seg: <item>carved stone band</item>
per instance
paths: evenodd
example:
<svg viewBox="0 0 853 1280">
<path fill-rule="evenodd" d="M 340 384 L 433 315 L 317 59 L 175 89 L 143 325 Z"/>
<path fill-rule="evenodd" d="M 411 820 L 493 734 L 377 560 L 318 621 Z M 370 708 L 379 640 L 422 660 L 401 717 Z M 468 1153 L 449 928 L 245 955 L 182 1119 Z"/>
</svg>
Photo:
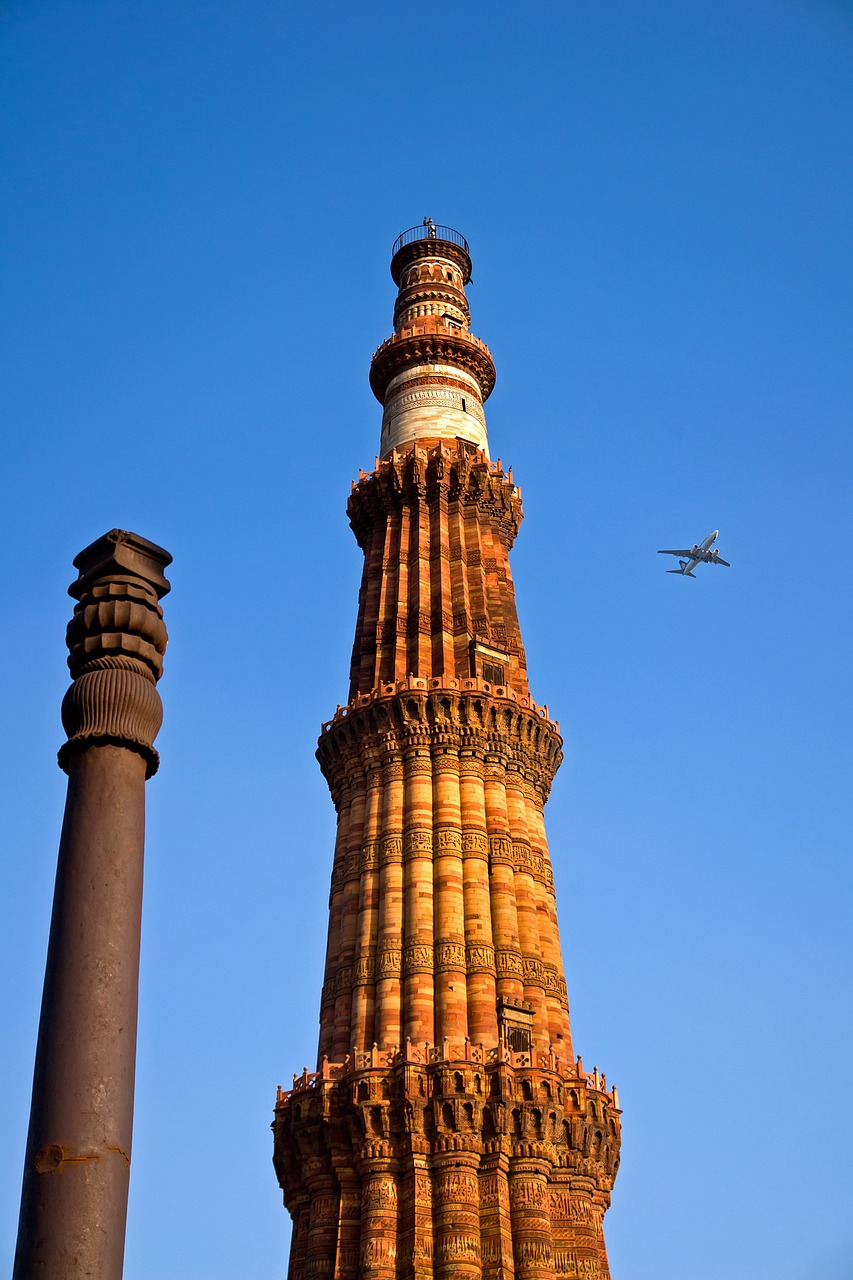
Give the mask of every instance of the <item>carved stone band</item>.
<svg viewBox="0 0 853 1280">
<path fill-rule="evenodd" d="M 353 970 L 353 986 L 368 985 L 374 983 L 375 973 L 375 958 L 372 956 L 363 956 L 356 961 Z"/>
<path fill-rule="evenodd" d="M 418 972 L 432 973 L 434 966 L 434 954 L 433 945 L 418 943 L 405 946 L 403 953 L 403 974 L 407 975 Z"/>
<path fill-rule="evenodd" d="M 379 861 L 381 867 L 392 863 L 401 863 L 403 855 L 403 840 L 401 836 L 385 837 L 380 843 L 379 852 Z"/>
<path fill-rule="evenodd" d="M 499 977 L 516 977 L 523 980 L 523 964 L 521 954 L 517 951 L 498 947 L 495 952 L 495 958 L 496 970 Z"/>
<path fill-rule="evenodd" d="M 433 847 L 433 833 L 431 828 L 420 828 L 406 831 L 403 836 L 402 856 L 404 861 L 416 858 L 431 858 Z"/>
<path fill-rule="evenodd" d="M 471 974 L 479 972 L 495 974 L 495 952 L 491 946 L 483 944 L 469 945 L 466 949 L 467 972 Z"/>
<path fill-rule="evenodd" d="M 362 871 L 377 869 L 379 864 L 379 841 L 369 841 L 362 844 L 361 857 L 361 867 Z"/>
<path fill-rule="evenodd" d="M 464 944 L 460 944 L 452 941 L 442 940 L 437 940 L 435 946 L 435 972 L 449 972 L 454 971 L 462 973 L 466 973 L 466 952 Z"/>
<path fill-rule="evenodd" d="M 336 996 L 350 991 L 352 987 L 352 966 L 348 965 L 344 965 L 339 968 L 336 974 L 335 981 L 335 992 Z"/>
<path fill-rule="evenodd" d="M 477 830 L 464 830 L 462 836 L 462 849 L 464 857 L 475 857 L 487 860 L 489 852 L 489 843 L 487 834 L 483 831 Z"/>
<path fill-rule="evenodd" d="M 375 974 L 377 980 L 399 977 L 402 971 L 402 948 L 384 947 L 379 950 L 376 957 Z"/>
</svg>

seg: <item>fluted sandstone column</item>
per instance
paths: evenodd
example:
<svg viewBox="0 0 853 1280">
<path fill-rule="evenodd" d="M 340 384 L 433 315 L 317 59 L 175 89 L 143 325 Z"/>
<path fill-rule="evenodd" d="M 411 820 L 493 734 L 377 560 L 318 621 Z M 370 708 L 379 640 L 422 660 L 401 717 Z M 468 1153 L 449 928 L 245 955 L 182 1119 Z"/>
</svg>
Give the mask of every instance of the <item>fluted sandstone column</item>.
<svg viewBox="0 0 853 1280">
<path fill-rule="evenodd" d="M 548 940 L 543 946 L 543 954 L 551 957 L 551 986 L 548 997 L 549 1024 L 552 1042 L 562 1061 L 570 1063 L 573 1059 L 572 1041 L 565 981 L 563 975 L 563 964 L 552 869 L 545 830 L 542 801 L 534 798 L 528 800 L 528 815 L 531 838 L 541 854 L 542 883 L 537 884 L 542 922 L 540 937 Z"/>
<path fill-rule="evenodd" d="M 513 1000 L 523 1000 L 524 988 L 511 838 L 507 808 L 504 766 L 487 760 L 485 782 L 486 816 L 489 838 L 490 885 L 493 935 L 495 939 L 495 951 L 498 995 Z"/>
<path fill-rule="evenodd" d="M 379 899 L 378 838 L 381 820 L 382 795 L 380 770 L 374 769 L 369 776 L 364 833 L 360 855 L 360 892 L 356 954 L 353 977 L 352 1024 L 350 1043 L 372 1045 L 375 1038 L 375 957 Z"/>
<path fill-rule="evenodd" d="M 403 962 L 403 1036 L 415 1043 L 434 1042 L 434 946 L 432 791 L 431 761 L 428 750 L 416 750 L 406 755 L 404 785 L 405 827 L 403 843 L 405 912 Z"/>
<path fill-rule="evenodd" d="M 458 753 L 439 752 L 433 760 L 435 940 L 435 974 L 436 1038 L 439 1043 L 446 1037 L 461 1039 L 468 1035 L 461 815 Z"/>
<path fill-rule="evenodd" d="M 516 1158 L 511 1161 L 509 1183 L 516 1280 L 554 1280 L 555 1274 L 553 1260 L 548 1182 L 549 1166 L 545 1160 Z"/>
<path fill-rule="evenodd" d="M 477 1172 L 478 1158 L 473 1153 L 452 1151 L 435 1158 L 434 1195 L 435 1271 L 436 1280 L 481 1280 L 479 1198 Z"/>
<path fill-rule="evenodd" d="M 163 714 L 157 689 L 167 637 L 159 601 L 170 587 L 162 572 L 172 559 L 165 550 L 134 534 L 114 530 L 86 548 L 73 562 L 80 573 L 68 592 L 78 600 L 67 634 L 72 684 L 63 702 L 62 719 L 68 738 L 58 756 L 68 780 L 40 1020 L 14 1280 L 118 1280 L 122 1272 L 132 1132 L 144 830 L 144 784 L 159 764 L 153 745 Z"/>
<path fill-rule="evenodd" d="M 360 1265 L 360 1280 L 395 1280 L 396 1272 L 398 1214 L 397 1185 L 392 1161 L 380 1158 L 370 1160 L 362 1174 L 362 1195 Z"/>
<path fill-rule="evenodd" d="M 310 1203 L 308 1233 L 305 1248 L 305 1273 L 317 1280 L 333 1276 L 338 1243 L 340 1204 L 340 1192 L 338 1179 L 331 1172 L 322 1172 L 318 1171 L 313 1180 L 314 1188 Z"/>
<path fill-rule="evenodd" d="M 467 988 L 469 1036 L 474 1043 L 496 1044 L 498 1039 L 496 1000 L 495 960 L 489 890 L 488 852 L 482 760 L 469 754 L 460 758 L 460 800 L 463 835 L 463 883 L 467 969 Z"/>
<path fill-rule="evenodd" d="M 350 798 L 348 792 L 338 805 L 336 838 L 329 903 L 329 924 L 323 987 L 321 999 L 320 1030 L 318 1049 L 318 1066 L 324 1057 L 332 1054 L 334 1050 L 337 969 L 339 960 L 346 860 L 346 847 L 349 829 L 350 813 Z"/>
<path fill-rule="evenodd" d="M 379 856 L 380 868 L 380 891 L 376 970 L 376 1037 L 379 1046 L 402 1044 L 402 934 L 404 914 L 402 841 L 404 763 L 396 753 L 384 766 L 384 802 Z"/>
<path fill-rule="evenodd" d="M 507 774 L 506 795 L 508 817 L 513 839 L 514 880 L 520 945 L 522 953 L 524 1000 L 532 1005 L 534 1012 L 534 1045 L 538 1050 L 547 1052 L 550 1041 L 548 1010 L 546 1005 L 535 888 L 532 872 L 533 860 L 523 790 L 523 782 L 517 770 L 509 770 Z"/>
<path fill-rule="evenodd" d="M 343 897 L 341 911 L 340 940 L 335 989 L 335 1005 L 333 1055 L 338 1060 L 344 1057 L 352 1046 L 351 1024 L 352 1016 L 352 985 L 360 896 L 360 857 L 366 805 L 366 789 L 363 773 L 353 779 L 353 791 L 346 839 L 343 878 Z"/>
</svg>

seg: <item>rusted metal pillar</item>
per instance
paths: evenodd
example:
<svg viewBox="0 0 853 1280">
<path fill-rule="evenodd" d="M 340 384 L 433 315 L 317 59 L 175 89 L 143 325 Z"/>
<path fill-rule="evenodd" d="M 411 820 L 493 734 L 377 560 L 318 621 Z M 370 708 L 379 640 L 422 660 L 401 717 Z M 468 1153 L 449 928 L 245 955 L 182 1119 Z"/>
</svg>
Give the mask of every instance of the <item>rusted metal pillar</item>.
<svg viewBox="0 0 853 1280">
<path fill-rule="evenodd" d="M 122 1275 L 132 1130 L 144 831 L 144 782 L 158 767 L 153 743 L 163 716 L 157 689 L 167 637 L 159 600 L 170 588 L 162 572 L 172 559 L 166 551 L 135 534 L 114 530 L 90 545 L 73 561 L 80 574 L 68 591 L 78 602 L 66 634 L 73 682 L 63 701 L 62 717 L 68 740 L 59 752 L 59 762 L 69 778 L 60 847 L 35 1065 L 14 1280 L 119 1280 Z"/>
</svg>

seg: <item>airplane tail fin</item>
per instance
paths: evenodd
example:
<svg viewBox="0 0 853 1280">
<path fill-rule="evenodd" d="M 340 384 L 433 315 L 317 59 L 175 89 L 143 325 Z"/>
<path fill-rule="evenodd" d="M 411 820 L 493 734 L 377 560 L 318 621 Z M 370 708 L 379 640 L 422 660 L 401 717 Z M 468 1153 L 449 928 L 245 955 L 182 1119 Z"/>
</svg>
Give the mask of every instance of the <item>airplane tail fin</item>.
<svg viewBox="0 0 853 1280">
<path fill-rule="evenodd" d="M 688 576 L 695 579 L 695 574 L 688 570 L 687 566 L 688 562 L 680 559 L 679 562 L 680 568 L 666 571 L 666 572 L 678 574 L 682 576 Z"/>
</svg>

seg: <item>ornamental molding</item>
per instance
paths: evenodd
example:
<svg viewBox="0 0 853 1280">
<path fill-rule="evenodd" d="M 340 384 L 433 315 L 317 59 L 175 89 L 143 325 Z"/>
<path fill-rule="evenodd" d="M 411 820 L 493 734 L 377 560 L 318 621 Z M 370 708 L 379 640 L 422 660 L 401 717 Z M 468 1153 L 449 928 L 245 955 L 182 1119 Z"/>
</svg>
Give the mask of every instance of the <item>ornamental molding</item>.
<svg viewBox="0 0 853 1280">
<path fill-rule="evenodd" d="M 463 827 L 462 836 L 462 849 L 464 857 L 487 859 L 489 851 L 488 837 L 485 831 L 467 829 Z"/>
<path fill-rule="evenodd" d="M 68 772 L 75 757 L 88 747 L 102 745 L 126 747 L 146 759 L 146 778 L 155 773 L 160 759 L 153 745 L 162 721 L 162 704 L 155 686 L 162 673 L 167 634 L 159 601 L 171 589 L 162 572 L 171 561 L 169 553 L 135 534 L 114 529 L 83 550 L 73 561 L 80 574 L 68 591 L 78 601 L 67 629 L 68 665 L 73 681 L 63 700 L 61 714 L 67 740 L 59 751 L 59 765 Z"/>
<path fill-rule="evenodd" d="M 402 859 L 404 863 L 419 858 L 431 859 L 433 852 L 433 829 L 429 828 L 414 828 L 404 832 L 402 843 Z"/>
<path fill-rule="evenodd" d="M 434 949 L 431 944 L 421 943 L 414 943 L 403 947 L 402 970 L 404 976 L 421 972 L 430 974 L 434 973 Z"/>
<path fill-rule="evenodd" d="M 458 827 L 435 827 L 434 832 L 434 851 L 436 856 L 444 854 L 457 854 L 461 856 L 463 849 L 463 833 Z"/>
<path fill-rule="evenodd" d="M 452 972 L 466 973 L 466 950 L 465 945 L 451 940 L 443 940 L 437 939 L 435 945 L 435 973 Z"/>
<path fill-rule="evenodd" d="M 468 975 L 482 972 L 495 974 L 495 952 L 493 947 L 486 944 L 478 943 L 466 945 L 466 959 L 467 971 Z"/>
<path fill-rule="evenodd" d="M 530 700 L 507 688 L 507 698 L 496 698 L 486 691 L 492 687 L 478 678 L 448 682 L 441 680 L 429 681 L 413 677 L 357 698 L 324 725 L 316 754 L 339 810 L 350 796 L 354 778 L 363 777 L 366 757 L 381 769 L 387 756 L 403 760 L 403 781 L 415 775 L 435 776 L 449 768 L 472 772 L 471 756 L 478 757 L 485 776 L 503 782 L 510 770 L 516 770 L 516 786 L 524 779 L 534 804 L 544 804 L 563 755 L 558 725 Z M 495 836 L 490 845 L 494 858 L 536 872 L 536 858 L 527 845 L 515 855 L 509 836 L 505 845 Z M 405 848 L 415 849 L 410 840 Z"/>
<path fill-rule="evenodd" d="M 424 316 L 387 339 L 378 347 L 373 356 L 370 369 L 370 386 L 380 403 L 384 402 L 386 390 L 392 378 L 403 370 L 415 366 L 442 364 L 460 368 L 474 377 L 480 386 L 482 401 L 487 400 L 495 385 L 496 373 L 493 358 L 486 344 L 469 332 L 454 332 L 437 317 Z"/>
</svg>

